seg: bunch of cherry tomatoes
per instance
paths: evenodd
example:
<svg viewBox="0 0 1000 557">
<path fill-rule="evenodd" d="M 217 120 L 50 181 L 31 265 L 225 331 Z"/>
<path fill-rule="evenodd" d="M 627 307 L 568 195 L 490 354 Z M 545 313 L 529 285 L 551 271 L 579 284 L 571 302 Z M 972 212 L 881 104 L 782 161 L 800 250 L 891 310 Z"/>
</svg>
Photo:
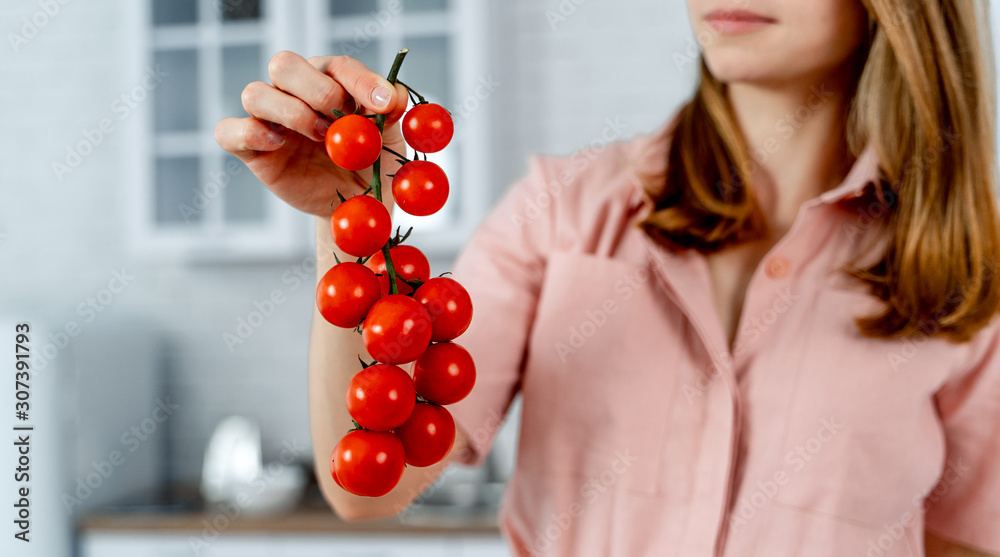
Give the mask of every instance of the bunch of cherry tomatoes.
<svg viewBox="0 0 1000 557">
<path fill-rule="evenodd" d="M 410 234 L 392 236 L 391 216 L 381 200 L 380 159 L 383 149 L 380 127 L 401 118 L 404 141 L 419 154 L 411 160 L 385 147 L 404 163 L 392 177 L 392 195 L 402 211 L 422 217 L 440 211 L 448 198 L 448 180 L 440 166 L 426 160 L 426 154 L 440 151 L 450 142 L 455 128 L 449 112 L 412 91 L 416 105 L 404 113 L 378 117 L 339 113 L 326 134 L 326 149 L 332 161 L 346 170 L 362 170 L 373 166 L 373 185 L 363 194 L 342 200 L 332 214 L 331 232 L 336 245 L 346 254 L 358 257 L 357 262 L 339 262 L 319 280 L 315 299 L 321 315 L 333 325 L 358 331 L 373 362 L 361 362 L 361 369 L 351 380 L 345 401 L 355 426 L 338 443 L 331 454 L 330 471 L 337 484 L 352 494 L 375 497 L 387 494 L 399 483 L 406 465 L 425 467 L 441 461 L 453 447 L 456 431 L 454 419 L 444 406 L 460 401 L 470 393 L 476 378 L 475 364 L 468 351 L 453 341 L 470 326 L 473 308 L 469 294 L 456 280 L 442 276 L 431 278 L 428 260 L 418 248 L 402 243 Z M 393 81 L 406 50 L 402 50 L 388 77 Z M 411 363 L 409 373 L 399 366 Z M 416 159 L 423 152 L 425 160 Z"/>
</svg>

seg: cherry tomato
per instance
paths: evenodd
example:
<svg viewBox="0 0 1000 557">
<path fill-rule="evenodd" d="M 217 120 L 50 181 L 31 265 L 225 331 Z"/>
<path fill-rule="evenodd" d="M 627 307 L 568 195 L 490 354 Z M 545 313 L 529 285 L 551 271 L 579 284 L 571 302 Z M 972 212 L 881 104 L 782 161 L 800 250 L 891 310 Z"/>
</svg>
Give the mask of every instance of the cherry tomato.
<svg viewBox="0 0 1000 557">
<path fill-rule="evenodd" d="M 425 282 L 430 278 L 430 265 L 425 255 L 416 247 L 404 244 L 389 249 L 395 271 L 399 278 L 407 280 L 419 280 Z M 371 270 L 379 274 L 377 278 L 381 286 L 381 296 L 389 295 L 389 281 L 383 252 L 378 251 L 365 263 Z M 397 289 L 399 294 L 407 294 L 414 292 L 412 288 L 401 280 L 397 280 Z"/>
<path fill-rule="evenodd" d="M 440 406 L 421 402 L 417 403 L 409 420 L 395 432 L 404 447 L 406 463 L 412 466 L 421 467 L 429 466 L 441 461 L 448 453 L 453 446 L 456 434 L 456 426 L 452 416 L 448 410 Z"/>
<path fill-rule="evenodd" d="M 423 103 L 415 106 L 409 110 L 403 118 L 402 129 L 406 143 L 419 152 L 430 153 L 442 150 L 451 141 L 454 131 L 454 124 L 450 113 L 441 106 L 434 103 Z"/>
<path fill-rule="evenodd" d="M 399 439 L 392 433 L 361 430 L 353 430 L 343 437 L 338 444 L 332 458 L 334 465 L 333 475 L 347 491 L 360 496 L 379 497 L 387 494 L 400 482 L 405 466 L 405 452 Z"/>
<path fill-rule="evenodd" d="M 384 246 L 391 234 L 391 219 L 388 211 L 384 205 L 373 197 L 368 195 L 356 195 L 341 203 L 334 211 L 331 218 L 331 229 L 333 238 L 338 247 L 348 254 L 360 257 L 370 256 Z"/>
<path fill-rule="evenodd" d="M 332 477 L 337 485 L 346 491 L 350 491 L 345 488 L 339 479 L 336 474 L 336 460 L 340 446 L 340 442 L 335 446 L 331 454 L 330 463 L 330 472 Z"/>
<path fill-rule="evenodd" d="M 374 272 L 363 265 L 353 262 L 345 262 L 336 265 L 326 272 L 318 283 L 316 293 L 316 304 L 322 316 L 333 325 L 344 328 L 355 328 L 365 317 L 373 304 L 381 297 L 380 285 Z"/>
<path fill-rule="evenodd" d="M 445 277 L 437 277 L 428 280 L 417 289 L 413 297 L 425 307 L 432 319 L 432 342 L 438 342 L 451 340 L 459 336 L 467 330 L 472 320 L 473 308 L 471 298 L 466 290 L 460 283 L 453 279 Z"/>
<path fill-rule="evenodd" d="M 437 164 L 427 161 L 414 160 L 403 164 L 394 175 L 392 182 L 392 190 L 394 198 L 401 210 L 409 214 L 417 216 L 425 216 L 433 214 L 440 210 L 446 202 L 449 192 L 449 182 L 444 172 Z"/>
<path fill-rule="evenodd" d="M 431 321 L 427 311 L 417 302 L 408 296 L 396 294 L 383 297 L 376 302 L 365 319 L 362 329 L 362 339 L 369 354 L 379 362 L 393 364 L 400 364 L 412 361 L 422 354 L 429 344 L 431 333 Z"/>
<path fill-rule="evenodd" d="M 453 342 L 432 343 L 413 364 L 413 380 L 418 394 L 428 401 L 441 405 L 453 404 L 463 399 L 471 392 L 476 380 L 476 369 L 473 359 L 466 349 Z"/>
<path fill-rule="evenodd" d="M 334 120 L 327 130 L 325 137 L 325 144 L 328 155 L 332 161 L 340 167 L 349 170 L 356 171 L 368 168 L 379 158 L 382 148 L 382 139 L 377 127 L 371 118 L 367 118 L 356 114 L 349 114 Z"/>
<path fill-rule="evenodd" d="M 352 378 L 346 396 L 346 404 L 351 417 L 363 428 L 375 431 L 389 431 L 402 425 L 410 417 L 416 400 L 414 384 L 408 373 L 399 367 L 391 364 L 374 364 L 360 371 Z"/>
</svg>

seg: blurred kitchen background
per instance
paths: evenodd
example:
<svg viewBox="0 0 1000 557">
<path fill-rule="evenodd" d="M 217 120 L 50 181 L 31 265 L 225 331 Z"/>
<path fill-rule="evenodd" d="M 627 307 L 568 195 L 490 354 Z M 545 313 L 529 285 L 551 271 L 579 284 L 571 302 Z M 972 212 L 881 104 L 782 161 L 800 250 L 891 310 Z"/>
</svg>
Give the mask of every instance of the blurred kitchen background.
<svg viewBox="0 0 1000 557">
<path fill-rule="evenodd" d="M 442 214 L 420 219 L 400 215 L 397 224 L 416 226 L 412 241 L 430 256 L 434 274 L 447 271 L 469 234 L 510 183 L 525 171 L 528 153 L 565 154 L 654 130 L 692 90 L 698 58 L 684 3 L 676 0 L 154 0 L 17 0 L 0 4 L 3 133 L 0 137 L 0 332 L 7 373 L 0 399 L 4 426 L 32 424 L 30 544 L 14 540 L 13 507 L 0 512 L 4 555 L 164 556 L 508 555 L 496 526 L 496 507 L 516 454 L 516 406 L 486 467 L 449 469 L 442 482 L 396 519 L 364 524 L 342 524 L 319 499 L 312 474 L 307 405 L 306 354 L 314 291 L 311 219 L 284 206 L 214 142 L 213 127 L 224 116 L 244 116 L 239 93 L 248 82 L 265 79 L 269 57 L 285 48 L 305 55 L 349 54 L 384 75 L 400 46 L 411 49 L 400 77 L 456 116 L 457 140 L 437 158 L 452 179 L 452 196 Z M 14 418 L 14 324 L 31 324 L 31 417 L 22 424 Z M 16 496 L 11 471 L 19 458 L 8 432 L 0 458 L 5 503 Z"/>
</svg>

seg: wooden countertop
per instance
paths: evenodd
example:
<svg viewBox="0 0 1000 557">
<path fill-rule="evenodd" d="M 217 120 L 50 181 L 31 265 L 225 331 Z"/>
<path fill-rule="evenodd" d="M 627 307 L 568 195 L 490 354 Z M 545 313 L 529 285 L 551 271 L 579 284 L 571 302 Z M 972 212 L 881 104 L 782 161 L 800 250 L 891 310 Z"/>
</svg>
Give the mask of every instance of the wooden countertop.
<svg viewBox="0 0 1000 557">
<path fill-rule="evenodd" d="M 414 507 L 395 517 L 368 521 L 346 522 L 335 515 L 322 499 L 307 497 L 294 509 L 283 514 L 260 515 L 243 512 L 234 519 L 228 519 L 227 531 L 262 533 L 324 533 L 365 535 L 374 533 L 404 535 L 480 535 L 499 536 L 497 509 L 489 507 L 444 507 L 427 505 Z M 194 511 L 128 511 L 120 509 L 91 512 L 82 517 L 79 526 L 82 533 L 105 532 L 137 532 L 176 533 L 199 532 L 226 515 L 218 507 Z"/>
</svg>

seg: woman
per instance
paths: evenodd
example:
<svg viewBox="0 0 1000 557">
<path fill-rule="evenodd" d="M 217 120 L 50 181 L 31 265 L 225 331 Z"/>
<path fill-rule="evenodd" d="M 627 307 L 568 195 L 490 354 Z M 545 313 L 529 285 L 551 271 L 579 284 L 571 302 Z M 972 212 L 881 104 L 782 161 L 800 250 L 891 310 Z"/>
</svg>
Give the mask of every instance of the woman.
<svg viewBox="0 0 1000 557">
<path fill-rule="evenodd" d="M 453 407 L 460 433 L 445 464 L 406 470 L 401 485 L 384 498 L 360 499 L 337 488 L 326 472 L 330 450 L 351 424 L 342 401 L 363 346 L 358 335 L 330 326 L 315 313 L 310 351 L 310 400 L 317 471 L 326 497 L 341 517 L 359 519 L 397 514 L 452 461 L 481 463 L 514 393 L 522 392 L 524 405 L 518 462 L 501 511 L 501 527 L 517 555 L 935 556 L 1000 554 L 1000 332 L 1000 287 L 993 272 L 1000 247 L 994 177 L 992 72 L 984 54 L 986 18 L 972 1 L 688 0 L 703 57 L 701 82 L 692 100 L 654 134 L 561 158 L 533 157 L 530 169 L 481 225 L 455 264 L 454 276 L 468 287 L 477 307 L 472 326 L 459 340 L 476 358 L 480 377 L 472 396 Z M 317 215 L 318 275 L 334 264 L 329 229 L 330 199 L 363 191 L 369 176 L 341 171 L 328 162 L 321 142 L 331 109 L 359 102 L 371 112 L 387 113 L 405 104 L 405 92 L 346 56 L 311 59 L 280 52 L 268 66 L 273 85 L 250 83 L 242 97 L 250 118 L 223 120 L 215 132 L 221 145 L 243 159 L 267 187 L 296 208 Z M 398 124 L 384 134 L 389 148 L 403 149 Z"/>
</svg>

